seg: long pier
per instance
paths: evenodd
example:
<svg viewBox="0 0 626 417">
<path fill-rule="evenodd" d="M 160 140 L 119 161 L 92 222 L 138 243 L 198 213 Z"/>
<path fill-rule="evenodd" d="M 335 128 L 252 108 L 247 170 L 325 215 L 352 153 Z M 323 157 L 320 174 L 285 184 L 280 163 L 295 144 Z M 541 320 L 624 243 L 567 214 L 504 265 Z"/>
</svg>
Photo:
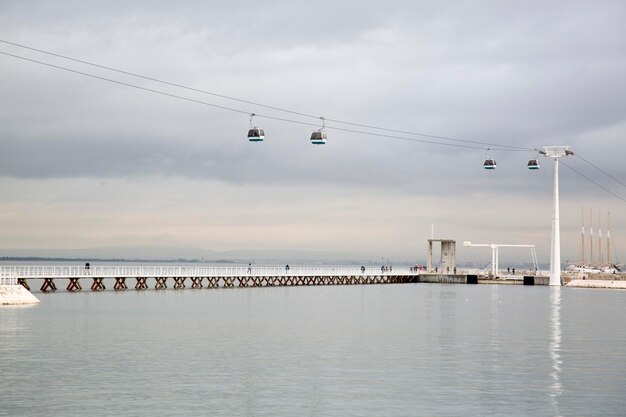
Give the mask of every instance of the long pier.
<svg viewBox="0 0 626 417">
<path fill-rule="evenodd" d="M 41 282 L 40 292 L 57 292 L 57 280 L 67 281 L 66 291 L 75 292 L 83 290 L 83 282 L 88 281 L 91 291 L 102 291 L 112 284 L 112 290 L 122 291 L 132 288 L 145 291 L 152 284 L 157 291 L 169 288 L 182 289 L 188 286 L 193 289 L 206 288 L 257 287 L 288 286 L 332 285 L 357 285 L 419 282 L 420 271 L 414 268 L 406 267 L 391 268 L 341 267 L 225 267 L 199 266 L 92 266 L 88 268 L 81 266 L 0 266 L 0 280 L 8 285 L 20 284 L 30 291 L 29 281 L 36 280 Z"/>
<path fill-rule="evenodd" d="M 54 292 L 58 290 L 57 284 L 65 285 L 65 290 L 71 292 L 82 291 L 85 281 L 90 290 L 95 292 L 109 289 L 124 291 L 129 289 L 146 290 L 152 287 L 156 290 L 193 288 L 275 287 L 281 286 L 354 285 L 422 283 L 491 284 L 548 285 L 548 277 L 537 275 L 529 275 L 521 274 L 494 279 L 479 275 L 477 271 L 465 271 L 457 273 L 430 273 L 411 267 L 261 267 L 172 266 L 80 266 L 0 266 L 0 285 L 21 285 L 29 291 L 32 281 L 41 282 L 40 292 Z"/>
</svg>

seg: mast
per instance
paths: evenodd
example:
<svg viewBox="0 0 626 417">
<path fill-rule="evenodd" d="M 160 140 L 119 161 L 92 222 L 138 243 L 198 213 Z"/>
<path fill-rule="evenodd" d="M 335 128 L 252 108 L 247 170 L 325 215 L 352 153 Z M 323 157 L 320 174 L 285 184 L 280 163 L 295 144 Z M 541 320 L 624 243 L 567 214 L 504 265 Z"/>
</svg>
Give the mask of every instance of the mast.
<svg viewBox="0 0 626 417">
<path fill-rule="evenodd" d="M 602 210 L 598 209 L 598 253 L 599 251 L 598 258 L 599 266 L 600 268 L 603 264 L 602 243 L 601 221 L 601 211 Z"/>
<path fill-rule="evenodd" d="M 593 255 L 594 255 L 593 248 L 593 236 L 592 215 L 593 209 L 594 208 L 590 207 L 590 212 L 589 216 L 590 222 L 590 234 L 589 238 L 590 246 L 590 265 L 593 265 L 594 260 Z"/>
<path fill-rule="evenodd" d="M 610 268 L 612 266 L 614 265 L 611 263 L 611 213 L 610 210 L 607 214 L 606 229 L 606 258 Z"/>
<path fill-rule="evenodd" d="M 581 226 L 582 224 L 581 231 L 581 266 L 586 264 L 585 263 L 585 238 L 584 217 L 584 206 L 582 206 L 581 221 Z"/>
</svg>

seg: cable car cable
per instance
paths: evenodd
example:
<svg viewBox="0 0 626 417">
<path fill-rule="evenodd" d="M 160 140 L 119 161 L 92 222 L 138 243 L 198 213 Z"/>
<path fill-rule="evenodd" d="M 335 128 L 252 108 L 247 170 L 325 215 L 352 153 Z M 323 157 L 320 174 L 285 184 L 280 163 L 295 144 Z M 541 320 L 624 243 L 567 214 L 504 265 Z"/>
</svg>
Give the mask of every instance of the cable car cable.
<svg viewBox="0 0 626 417">
<path fill-rule="evenodd" d="M 328 129 L 345 132 L 361 134 L 375 137 L 379 137 L 391 139 L 408 141 L 442 146 L 446 146 L 470 149 L 485 150 L 484 147 L 457 144 L 453 143 L 447 143 L 425 140 L 414 138 L 410 138 L 392 135 L 383 134 L 339 127 L 326 125 L 323 129 Z M 319 127 L 318 124 L 296 121 L 288 119 L 272 116 L 260 114 L 255 114 L 256 117 L 261 117 L 273 120 L 295 123 L 310 126 Z M 489 148 L 493 150 L 511 152 L 522 151 L 527 152 L 526 150 L 522 150 L 503 148 Z"/>
<path fill-rule="evenodd" d="M 561 160 L 560 163 L 569 169 L 573 171 L 584 178 L 598 187 L 602 189 L 620 200 L 626 203 L 626 199 L 623 198 L 619 195 L 602 186 L 577 170 L 571 167 Z"/>
<path fill-rule="evenodd" d="M 391 129 L 369 125 L 357 123 L 348 122 L 327 118 L 328 121 L 338 123 L 361 127 L 372 129 L 406 134 L 426 137 L 451 141 L 470 143 L 511 148 L 516 150 L 525 151 L 534 151 L 534 148 L 519 147 L 514 145 L 496 144 L 493 143 L 459 139 L 443 136 L 433 135 L 407 131 Z M 482 146 L 480 149 L 484 149 Z"/>
<path fill-rule="evenodd" d="M 68 60 L 91 66 L 108 70 L 131 76 L 136 77 L 163 84 L 192 91 L 210 95 L 226 99 L 288 113 L 305 117 L 319 119 L 319 116 L 263 104 L 238 98 L 191 87 L 154 78 L 131 72 L 122 70 L 59 54 L 0 39 L 0 42 L 14 46 L 30 50 Z M 336 123 L 378 130 L 444 140 L 458 142 L 495 146 L 502 148 L 509 148 L 529 151 L 535 149 L 521 147 L 513 145 L 497 144 L 486 142 L 467 140 L 421 133 L 387 128 L 326 118 L 326 120 Z M 11 56 L 18 57 L 14 55 L 6 54 Z"/>
<path fill-rule="evenodd" d="M 613 176 L 605 171 L 603 170 L 599 167 L 581 156 L 580 156 L 578 152 L 576 152 L 575 156 L 576 156 L 599 171 L 623 186 L 626 187 L 626 184 Z"/>
<path fill-rule="evenodd" d="M 196 103 L 244 114 L 249 114 L 250 112 L 210 103 L 181 96 L 132 84 L 84 72 L 36 60 L 0 51 L 0 54 L 9 56 L 31 62 L 78 74 L 97 79 L 114 83 L 121 85 L 155 93 Z"/>
<path fill-rule="evenodd" d="M 39 64 L 77 74 L 137 89 L 187 101 L 242 114 L 250 115 L 252 112 L 202 101 L 141 86 L 72 69 L 53 64 L 0 51 L 0 54 L 9 56 L 30 62 Z M 376 133 L 332 126 L 325 126 L 325 129 L 331 129 L 340 131 L 385 138 L 423 143 L 443 146 L 447 146 L 470 149 L 477 149 L 481 150 L 486 149 L 482 147 L 417 139 Z M 311 123 L 268 115 L 255 113 L 255 117 L 261 117 L 273 120 L 280 121 L 302 125 L 318 127 L 318 124 Z M 496 148 L 491 148 L 500 151 L 527 151 L 522 149 Z M 319 115 L 315 118 L 320 119 Z"/>
<path fill-rule="evenodd" d="M 306 117 L 318 118 L 318 116 L 311 115 L 304 113 L 258 103 L 204 90 L 166 81 L 147 76 L 110 67 L 78 59 L 55 53 L 0 39 L 0 42 L 53 56 L 91 66 L 139 78 L 171 86 L 214 96 L 266 108 L 289 113 Z"/>
<path fill-rule="evenodd" d="M 224 95 L 169 82 L 146 76 L 105 66 L 34 48 L 0 39 L 0 42 L 76 62 L 152 81 L 184 89 L 270 109 L 310 118 L 320 119 L 321 117 L 268 105 Z M 247 111 L 194 99 L 149 88 L 60 66 L 0 51 L 4 55 L 34 63 L 117 84 L 195 103 L 243 114 L 252 114 Z M 323 122 L 328 121 L 336 123 L 378 130 L 443 140 L 481 145 L 495 145 L 499 148 L 487 148 L 499 151 L 531 151 L 537 149 L 501 144 L 496 145 L 486 142 L 474 141 L 393 129 L 327 118 L 321 118 Z M 324 126 L 329 129 L 378 137 L 436 145 L 472 149 L 485 149 L 482 147 L 447 143 L 409 138 L 392 135 L 380 134 L 333 126 Z M 289 119 L 259 114 L 253 115 L 273 120 L 311 126 L 318 126 L 315 124 Z M 603 170 L 596 165 L 577 154 L 577 156 L 585 162 L 623 186 L 626 186 L 623 182 Z M 595 182 L 578 171 L 564 164 L 568 168 L 574 171 L 589 181 L 623 201 L 621 197 Z"/>
<path fill-rule="evenodd" d="M 251 115 L 251 112 L 230 107 L 210 103 L 133 84 L 72 69 L 0 51 L 0 54 L 81 75 L 137 89 L 212 107 L 243 114 Z M 378 137 L 444 146 L 482 150 L 486 148 L 482 147 L 423 140 L 356 130 L 331 126 L 326 126 L 324 128 Z M 483 142 L 468 141 L 432 135 L 426 135 L 353 123 L 324 118 L 323 122 L 327 120 L 337 123 L 341 123 L 381 130 L 424 136 L 438 139 L 480 144 L 488 144 Z M 625 199 L 604 187 L 568 165 L 564 163 L 562 165 L 575 172 L 598 187 L 624 202 Z M 317 127 L 317 124 L 310 123 L 267 115 L 255 114 L 256 116 L 274 120 Z M 537 149 L 517 147 L 509 145 L 496 145 L 501 147 L 488 149 L 500 151 L 528 151 Z M 624 186 L 624 183 L 584 158 L 577 155 L 582 160 L 620 184 Z M 283 111 L 281 109 L 250 102 L 246 102 L 252 104 Z M 295 112 L 287 111 L 295 114 L 306 115 Z M 319 116 L 310 116 L 319 120 Z M 139 77 L 149 79 L 148 77 L 139 76 Z M 194 89 L 182 86 L 181 88 Z M 164 84 L 176 85 L 164 82 Z M 243 102 L 247 101 L 234 99 Z M 0 40 L 0 42 L 8 42 Z M 205 92 L 200 90 L 196 91 Z"/>
</svg>

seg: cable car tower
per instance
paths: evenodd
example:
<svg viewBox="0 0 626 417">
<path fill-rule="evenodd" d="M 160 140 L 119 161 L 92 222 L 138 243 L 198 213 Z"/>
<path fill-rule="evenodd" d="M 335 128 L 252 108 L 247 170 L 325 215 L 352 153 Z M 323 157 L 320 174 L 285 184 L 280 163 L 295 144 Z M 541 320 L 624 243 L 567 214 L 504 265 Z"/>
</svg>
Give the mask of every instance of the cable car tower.
<svg viewBox="0 0 626 417">
<path fill-rule="evenodd" d="M 550 277 L 549 286 L 561 286 L 560 239 L 559 202 L 558 164 L 559 159 L 563 157 L 574 155 L 569 146 L 547 146 L 542 148 L 539 153 L 544 156 L 554 159 L 554 173 L 553 196 L 553 207 L 552 228 L 551 249 L 550 272 Z"/>
</svg>

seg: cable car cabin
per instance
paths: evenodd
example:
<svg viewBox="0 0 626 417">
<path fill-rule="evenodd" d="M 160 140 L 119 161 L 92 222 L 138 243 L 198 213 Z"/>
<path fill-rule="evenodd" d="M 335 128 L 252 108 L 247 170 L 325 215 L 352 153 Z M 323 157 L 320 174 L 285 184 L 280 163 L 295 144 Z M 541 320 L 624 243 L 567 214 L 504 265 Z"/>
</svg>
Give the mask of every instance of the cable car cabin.
<svg viewBox="0 0 626 417">
<path fill-rule="evenodd" d="M 250 128 L 247 135 L 249 141 L 253 142 L 262 141 L 264 140 L 264 130 L 259 128 Z"/>
<path fill-rule="evenodd" d="M 493 159 L 486 159 L 483 165 L 484 169 L 491 170 L 492 170 L 496 169 L 496 161 Z"/>
<path fill-rule="evenodd" d="M 538 170 L 540 167 L 539 161 L 536 159 L 532 159 L 528 161 L 528 165 L 527 166 L 529 170 Z"/>
<path fill-rule="evenodd" d="M 325 144 L 327 140 L 327 136 L 326 132 L 320 131 L 314 131 L 316 132 L 312 132 L 310 140 L 312 144 Z"/>
</svg>

